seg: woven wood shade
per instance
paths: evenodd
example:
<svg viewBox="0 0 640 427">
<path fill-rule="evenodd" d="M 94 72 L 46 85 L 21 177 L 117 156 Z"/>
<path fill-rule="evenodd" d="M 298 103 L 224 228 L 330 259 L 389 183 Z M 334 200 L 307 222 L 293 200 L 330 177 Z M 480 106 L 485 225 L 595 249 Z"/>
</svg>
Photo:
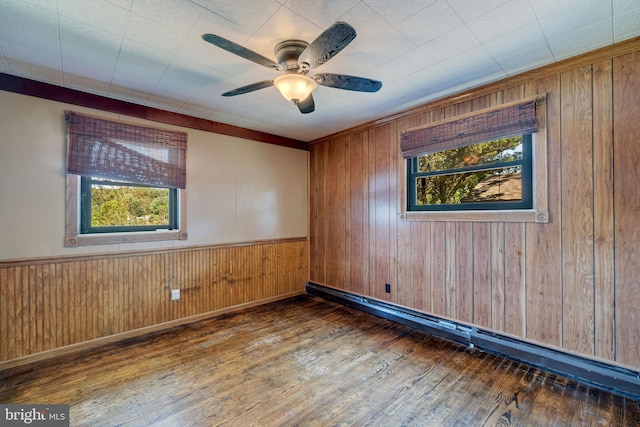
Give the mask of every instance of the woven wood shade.
<svg viewBox="0 0 640 427">
<path fill-rule="evenodd" d="M 182 189 L 186 188 L 186 158 L 187 134 L 183 132 L 176 132 L 111 121 L 83 115 L 74 112 L 66 111 L 68 144 L 67 172 L 73 174 L 111 179 L 130 183 Z"/>
<path fill-rule="evenodd" d="M 493 109 L 464 117 L 443 122 L 438 122 L 422 127 L 408 130 L 401 135 L 401 150 L 404 158 L 409 158 L 424 154 L 457 148 L 490 140 L 532 133 L 537 130 L 536 105 L 540 100 L 533 99 L 528 101 L 509 105 L 503 108 Z"/>
</svg>

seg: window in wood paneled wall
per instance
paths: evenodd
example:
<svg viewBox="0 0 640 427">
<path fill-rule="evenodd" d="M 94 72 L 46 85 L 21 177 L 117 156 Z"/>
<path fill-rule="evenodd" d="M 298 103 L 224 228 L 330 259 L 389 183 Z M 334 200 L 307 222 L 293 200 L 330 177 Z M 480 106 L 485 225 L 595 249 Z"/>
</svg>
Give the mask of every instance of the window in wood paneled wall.
<svg viewBox="0 0 640 427">
<path fill-rule="evenodd" d="M 546 98 L 543 94 L 534 98 L 515 102 L 459 116 L 443 121 L 402 131 L 400 135 L 401 150 L 403 155 L 398 169 L 405 172 L 401 180 L 400 220 L 459 221 L 548 222 L 547 175 Z M 427 194 L 430 180 L 448 173 L 474 173 L 487 168 L 476 165 L 456 165 L 436 171 L 425 170 L 429 158 L 444 153 L 459 154 L 458 151 L 514 136 L 523 139 L 523 157 L 517 161 L 519 184 L 523 191 L 517 201 L 506 200 L 480 201 L 473 199 L 473 191 L 461 200 L 435 200 L 433 194 Z M 486 131 L 477 127 L 491 122 L 493 116 L 500 118 L 507 126 L 494 126 Z M 442 138 L 440 129 L 448 128 L 448 124 L 455 128 L 449 140 Z M 430 137 L 435 137 L 435 142 L 431 143 Z"/>
</svg>

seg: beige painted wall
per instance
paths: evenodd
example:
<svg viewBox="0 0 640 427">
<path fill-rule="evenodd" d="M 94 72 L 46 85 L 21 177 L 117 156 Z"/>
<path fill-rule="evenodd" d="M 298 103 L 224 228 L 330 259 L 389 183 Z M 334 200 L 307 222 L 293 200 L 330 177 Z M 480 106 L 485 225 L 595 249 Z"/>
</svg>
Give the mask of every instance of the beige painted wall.
<svg viewBox="0 0 640 427">
<path fill-rule="evenodd" d="M 307 236 L 307 152 L 223 135 L 165 125 L 42 99 L 0 91 L 0 212 L 0 260 L 171 247 L 216 244 Z M 65 200 L 65 170 L 66 142 L 64 113 L 67 109 L 94 115 L 169 129 L 188 131 L 187 170 L 188 205 L 187 210 L 189 240 L 183 241 L 118 244 L 64 248 Z"/>
</svg>

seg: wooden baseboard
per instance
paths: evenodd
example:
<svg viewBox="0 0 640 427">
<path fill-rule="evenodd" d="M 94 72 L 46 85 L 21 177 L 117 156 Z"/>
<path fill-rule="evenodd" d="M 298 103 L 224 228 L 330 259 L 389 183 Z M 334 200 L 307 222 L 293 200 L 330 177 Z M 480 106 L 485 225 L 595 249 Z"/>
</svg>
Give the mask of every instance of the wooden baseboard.
<svg viewBox="0 0 640 427">
<path fill-rule="evenodd" d="M 201 320 L 226 314 L 261 305 L 286 299 L 304 294 L 304 290 L 294 292 L 254 301 L 195 315 L 129 331 L 70 345 L 25 356 L 18 358 L 0 362 L 0 372 L 8 369 L 12 369 L 44 362 L 50 361 L 58 358 L 99 349 L 100 347 L 122 341 L 164 331 L 174 327 L 193 323 Z"/>
<path fill-rule="evenodd" d="M 381 301 L 307 281 L 307 293 L 379 316 L 442 338 L 526 363 L 539 368 L 579 380 L 599 388 L 635 399 L 640 399 L 640 372 L 528 342 L 477 327 L 466 325 Z"/>
</svg>

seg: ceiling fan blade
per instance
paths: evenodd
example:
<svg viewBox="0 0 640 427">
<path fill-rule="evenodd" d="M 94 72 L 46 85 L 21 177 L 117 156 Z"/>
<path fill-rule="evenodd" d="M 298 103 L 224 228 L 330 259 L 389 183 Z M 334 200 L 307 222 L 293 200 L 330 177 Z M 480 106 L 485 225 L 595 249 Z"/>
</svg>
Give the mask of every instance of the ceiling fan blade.
<svg viewBox="0 0 640 427">
<path fill-rule="evenodd" d="M 325 63 L 347 46 L 356 36 L 356 32 L 354 28 L 345 22 L 338 21 L 317 37 L 300 55 L 298 59 L 298 63 L 301 69 L 306 70 L 313 69 Z"/>
<path fill-rule="evenodd" d="M 237 55 L 258 64 L 275 70 L 282 71 L 281 66 L 272 60 L 233 42 L 213 34 L 203 34 L 202 39 L 229 52 Z"/>
<path fill-rule="evenodd" d="M 267 80 L 240 87 L 224 93 L 221 95 L 227 97 L 239 95 L 251 92 L 268 87 L 273 86 L 273 80 Z"/>
<path fill-rule="evenodd" d="M 312 94 L 308 94 L 310 95 L 304 100 L 300 102 L 295 103 L 299 109 L 301 113 L 305 114 L 313 112 L 315 109 L 315 105 L 314 100 Z"/>
<path fill-rule="evenodd" d="M 347 90 L 363 92 L 377 92 L 382 86 L 382 82 L 375 80 L 360 77 L 338 74 L 325 73 L 313 76 L 313 79 L 319 84 L 324 86 Z"/>
</svg>

